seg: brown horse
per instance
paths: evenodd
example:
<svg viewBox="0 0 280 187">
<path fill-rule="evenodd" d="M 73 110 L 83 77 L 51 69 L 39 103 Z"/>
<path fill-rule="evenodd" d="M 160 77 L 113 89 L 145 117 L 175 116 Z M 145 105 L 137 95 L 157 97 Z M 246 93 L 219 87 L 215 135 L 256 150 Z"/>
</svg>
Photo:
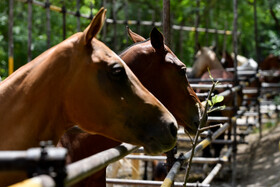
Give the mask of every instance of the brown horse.
<svg viewBox="0 0 280 187">
<path fill-rule="evenodd" d="M 269 55 L 259 64 L 259 68 L 260 70 L 271 71 L 270 73 L 272 76 L 269 76 L 261 77 L 260 81 L 262 82 L 275 83 L 279 83 L 280 81 L 280 56 Z M 274 74 L 276 76 L 273 76 Z"/>
<path fill-rule="evenodd" d="M 192 134 L 196 131 L 200 116 L 204 109 L 192 88 L 190 86 L 186 76 L 186 67 L 163 42 L 163 36 L 155 27 L 150 34 L 150 39 L 146 40 L 141 36 L 128 29 L 128 35 L 136 43 L 124 51 L 120 56 L 127 64 L 143 84 L 147 88 L 168 108 L 175 117 L 179 125 L 181 125 Z M 69 149 L 69 161 L 73 162 L 119 144 L 119 143 L 105 138 L 101 136 L 91 135 L 84 133 L 79 134 L 71 132 L 67 132 L 61 139 L 61 144 Z M 106 186 L 105 176 L 106 178 L 106 170 L 104 169 L 76 185 L 79 186 Z"/>
<path fill-rule="evenodd" d="M 232 79 L 235 77 L 234 76 L 231 72 L 227 72 L 224 68 L 222 64 L 218 59 L 215 52 L 214 51 L 211 47 L 201 47 L 197 53 L 196 55 L 196 59 L 193 65 L 192 70 L 192 71 L 189 76 L 195 78 L 200 78 L 204 80 L 210 79 L 209 74 L 207 68 L 209 68 L 211 74 L 214 79 L 220 78 L 227 79 Z M 234 114 L 233 110 L 229 111 L 225 110 L 226 111 L 218 111 L 210 113 L 209 115 L 216 116 L 227 116 L 229 117 Z M 234 106 L 233 100 L 234 102 L 233 96 L 235 95 L 231 94 L 233 95 L 226 96 L 223 102 L 219 105 Z M 224 145 L 218 144 L 214 146 L 214 150 L 215 152 L 213 156 L 218 157 L 220 154 L 220 152 Z M 203 156 L 208 157 L 212 156 L 212 153 L 210 152 L 210 148 L 208 145 L 203 151 Z M 240 90 L 239 94 L 241 95 L 238 100 L 238 104 L 241 104 L 242 100 L 242 93 Z M 223 134 L 217 138 L 219 139 L 224 139 L 224 134 Z M 223 90 L 218 90 L 220 91 L 215 91 L 215 95 L 222 91 L 225 91 Z M 209 123 L 210 126 L 213 123 Z M 228 65 L 230 64 L 232 63 L 228 63 Z M 217 129 L 212 129 L 215 130 Z"/>
<path fill-rule="evenodd" d="M 40 140 L 51 140 L 56 144 L 65 130 L 75 125 L 90 133 L 98 133 L 116 140 L 144 146 L 148 153 L 154 154 L 167 151 L 175 145 L 177 132 L 177 122 L 171 114 L 140 82 L 124 62 L 118 56 L 95 37 L 101 28 L 105 18 L 106 10 L 102 8 L 93 19 L 88 27 L 82 32 L 76 34 L 45 52 L 19 69 L 0 84 L 0 99 L 1 103 L 0 112 L 0 150 L 22 150 L 39 145 Z M 0 185 L 7 185 L 22 179 L 17 175 L 2 173 L 0 177 Z"/>
</svg>

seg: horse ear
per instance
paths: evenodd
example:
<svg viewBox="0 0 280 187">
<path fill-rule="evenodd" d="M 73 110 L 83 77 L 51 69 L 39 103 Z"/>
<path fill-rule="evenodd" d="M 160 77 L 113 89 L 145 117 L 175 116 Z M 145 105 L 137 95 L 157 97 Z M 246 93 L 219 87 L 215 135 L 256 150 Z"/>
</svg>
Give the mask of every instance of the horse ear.
<svg viewBox="0 0 280 187">
<path fill-rule="evenodd" d="M 90 43 L 93 37 L 94 38 L 96 36 L 101 29 L 105 20 L 106 12 L 107 10 L 102 7 L 94 17 L 88 27 L 83 31 L 84 35 L 84 41 L 86 45 Z"/>
<path fill-rule="evenodd" d="M 133 41 L 135 43 L 145 41 L 145 38 L 135 33 L 127 26 L 126 25 L 127 32 L 129 36 Z"/>
<path fill-rule="evenodd" d="M 150 37 L 151 42 L 152 46 L 156 49 L 163 49 L 164 47 L 164 37 L 160 31 L 159 31 L 154 27 L 151 32 Z"/>
</svg>

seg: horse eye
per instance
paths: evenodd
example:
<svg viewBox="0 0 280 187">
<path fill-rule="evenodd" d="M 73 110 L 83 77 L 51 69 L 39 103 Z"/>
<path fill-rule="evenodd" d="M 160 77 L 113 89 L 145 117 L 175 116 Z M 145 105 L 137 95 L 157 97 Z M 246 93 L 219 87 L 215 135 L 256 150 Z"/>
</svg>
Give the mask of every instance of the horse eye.
<svg viewBox="0 0 280 187">
<path fill-rule="evenodd" d="M 117 63 L 115 63 L 115 64 L 111 66 L 111 72 L 110 72 L 112 76 L 112 77 L 117 78 L 125 77 L 126 74 L 125 71 L 124 67 Z"/>
</svg>

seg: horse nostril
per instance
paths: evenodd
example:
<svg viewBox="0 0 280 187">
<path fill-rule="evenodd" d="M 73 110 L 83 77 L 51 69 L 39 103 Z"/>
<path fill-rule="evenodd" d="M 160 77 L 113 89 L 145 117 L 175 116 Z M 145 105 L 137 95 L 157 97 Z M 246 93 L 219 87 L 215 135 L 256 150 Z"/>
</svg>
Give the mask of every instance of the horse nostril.
<svg viewBox="0 0 280 187">
<path fill-rule="evenodd" d="M 170 129 L 172 136 L 176 138 L 177 136 L 177 127 L 173 124 L 175 123 L 171 123 L 170 125 Z"/>
</svg>

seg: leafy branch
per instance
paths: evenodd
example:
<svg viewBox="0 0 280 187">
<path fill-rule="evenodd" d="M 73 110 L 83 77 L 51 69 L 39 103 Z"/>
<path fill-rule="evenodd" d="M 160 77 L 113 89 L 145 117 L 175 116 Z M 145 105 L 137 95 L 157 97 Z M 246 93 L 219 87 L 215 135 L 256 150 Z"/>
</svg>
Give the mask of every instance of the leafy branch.
<svg viewBox="0 0 280 187">
<path fill-rule="evenodd" d="M 185 177 L 183 186 L 185 187 L 188 179 L 191 167 L 192 160 L 194 156 L 195 147 L 196 147 L 200 133 L 210 128 L 217 127 L 217 125 L 209 126 L 210 127 L 205 127 L 207 121 L 207 114 L 214 111 L 219 110 L 221 110 L 225 108 L 225 106 L 214 107 L 214 105 L 223 101 L 225 97 L 216 95 L 215 94 L 212 98 L 211 96 L 215 88 L 219 83 L 218 82 L 214 82 L 214 80 L 210 72 L 209 68 L 208 67 L 209 76 L 212 81 L 212 86 L 206 100 L 205 106 L 205 110 L 201 118 L 194 140 L 190 139 L 192 140 L 192 149 L 190 159 L 187 165 L 187 171 Z M 188 136 L 190 137 L 189 133 Z M 200 127 L 204 127 L 203 128 Z"/>
</svg>

